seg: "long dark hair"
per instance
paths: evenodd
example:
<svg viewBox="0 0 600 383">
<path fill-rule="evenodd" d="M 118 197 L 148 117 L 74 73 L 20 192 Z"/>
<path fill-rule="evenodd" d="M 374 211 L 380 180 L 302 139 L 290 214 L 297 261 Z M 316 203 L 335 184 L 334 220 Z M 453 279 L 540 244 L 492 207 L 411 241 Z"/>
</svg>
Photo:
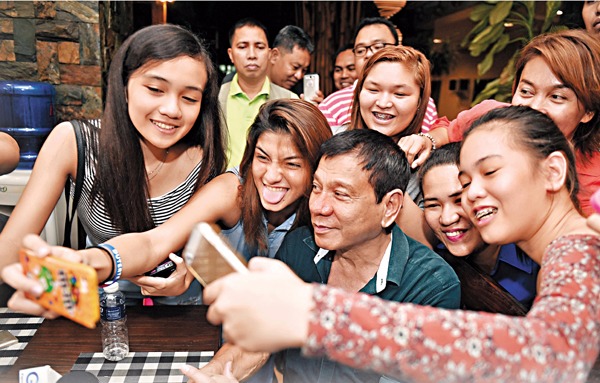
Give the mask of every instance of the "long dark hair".
<svg viewBox="0 0 600 383">
<path fill-rule="evenodd" d="M 107 212 L 115 228 L 123 233 L 145 231 L 154 227 L 148 204 L 149 195 L 148 182 L 139 135 L 129 116 L 126 98 L 126 86 L 132 74 L 146 63 L 153 61 L 166 61 L 182 56 L 188 56 L 204 63 L 207 75 L 207 83 L 202 96 L 200 113 L 191 130 L 181 141 L 189 146 L 199 146 L 203 149 L 202 166 L 195 189 L 223 171 L 226 163 L 224 127 L 221 126 L 218 92 L 217 74 L 208 52 L 202 42 L 190 31 L 175 25 L 165 24 L 146 27 L 136 32 L 126 40 L 116 53 L 109 70 L 106 103 L 96 151 L 96 175 L 92 192 L 93 199 L 102 198 Z"/>
<path fill-rule="evenodd" d="M 263 210 L 259 196 L 253 179 L 252 166 L 255 150 L 258 140 L 263 133 L 269 132 L 289 134 L 300 153 L 304 155 L 310 167 L 311 175 L 304 194 L 300 200 L 292 228 L 310 224 L 310 215 L 308 209 L 308 203 L 312 182 L 312 175 L 315 170 L 319 149 L 322 143 L 332 136 L 331 130 L 325 118 L 316 106 L 304 100 L 281 99 L 266 102 L 262 105 L 256 118 L 249 131 L 245 150 L 240 164 L 240 173 L 244 181 L 241 187 L 241 197 L 242 219 L 246 243 L 252 248 L 259 250 L 264 250 L 268 248 L 267 233 L 262 221 Z"/>
</svg>

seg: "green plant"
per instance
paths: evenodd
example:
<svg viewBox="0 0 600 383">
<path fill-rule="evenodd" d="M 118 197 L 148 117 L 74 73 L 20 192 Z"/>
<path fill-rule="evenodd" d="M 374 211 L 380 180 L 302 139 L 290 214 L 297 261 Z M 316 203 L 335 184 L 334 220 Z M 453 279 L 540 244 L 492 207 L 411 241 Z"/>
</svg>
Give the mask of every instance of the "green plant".
<svg viewBox="0 0 600 383">
<path fill-rule="evenodd" d="M 480 78 L 493 67 L 495 56 L 509 47 L 514 47 L 514 51 L 498 78 L 489 82 L 483 90 L 478 94 L 472 104 L 476 104 L 486 99 L 493 98 L 499 101 L 509 102 L 512 96 L 511 91 L 514 76 L 516 59 L 520 50 L 524 46 L 535 36 L 552 30 L 565 29 L 566 27 L 553 25 L 553 21 L 562 1 L 545 1 L 545 15 L 540 21 L 536 17 L 536 1 L 487 1 L 475 6 L 470 16 L 470 20 L 477 23 L 462 41 L 461 46 L 467 47 L 472 57 L 477 57 L 486 52 L 484 59 L 477 65 L 478 74 Z"/>
</svg>

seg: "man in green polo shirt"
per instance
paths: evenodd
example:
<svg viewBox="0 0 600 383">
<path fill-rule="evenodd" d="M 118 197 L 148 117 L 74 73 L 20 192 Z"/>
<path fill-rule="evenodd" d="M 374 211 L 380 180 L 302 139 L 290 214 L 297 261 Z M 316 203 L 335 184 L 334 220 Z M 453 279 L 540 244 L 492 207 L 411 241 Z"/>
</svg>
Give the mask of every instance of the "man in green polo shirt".
<svg viewBox="0 0 600 383">
<path fill-rule="evenodd" d="M 268 61 L 270 52 L 266 28 L 263 24 L 254 19 L 248 18 L 238 21 L 231 29 L 229 35 L 230 47 L 227 52 L 236 69 L 236 73 L 232 81 L 222 85 L 219 94 L 219 101 L 227 124 L 229 136 L 228 143 L 229 166 L 239 166 L 245 146 L 247 131 L 256 116 L 261 105 L 270 99 L 289 98 L 298 98 L 294 93 L 270 82 L 267 76 Z"/>
</svg>

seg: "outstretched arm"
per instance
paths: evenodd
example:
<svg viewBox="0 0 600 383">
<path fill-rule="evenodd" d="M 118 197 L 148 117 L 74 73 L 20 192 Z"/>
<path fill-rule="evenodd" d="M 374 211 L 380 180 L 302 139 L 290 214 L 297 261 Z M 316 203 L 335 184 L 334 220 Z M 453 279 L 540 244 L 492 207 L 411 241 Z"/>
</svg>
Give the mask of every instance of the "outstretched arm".
<svg viewBox="0 0 600 383">
<path fill-rule="evenodd" d="M 198 190 L 182 209 L 161 226 L 147 232 L 121 235 L 109 241 L 121 254 L 123 269 L 122 278 L 132 277 L 146 272 L 165 259 L 170 252 L 176 251 L 183 247 L 195 224 L 200 221 L 221 222 L 227 226 L 232 226 L 239 220 L 240 212 L 238 200 L 238 191 L 239 181 L 234 174 L 226 173 L 216 178 Z M 4 258 L 4 264 L 11 264 L 2 271 L 3 278 L 17 290 L 9 305 L 16 310 L 40 315 L 40 309 L 25 297 L 25 292 L 38 296 L 41 292 L 38 282 L 30 280 L 22 274 L 17 256 L 18 249 L 22 245 L 32 250 L 39 256 L 53 255 L 60 257 L 71 257 L 72 260 L 85 263 L 97 269 L 99 282 L 111 277 L 112 259 L 106 252 L 100 249 L 89 249 L 77 251 L 56 246 L 49 246 L 37 236 L 31 236 L 29 241 L 23 242 L 24 232 L 9 241 L 2 232 L 2 238 L 10 245 L 14 255 Z M 62 190 L 63 182 L 55 195 L 57 200 Z M 54 205 L 48 203 L 48 216 Z M 41 231 L 44 223 L 40 223 L 37 232 Z M 75 139 L 73 134 L 73 146 Z"/>
<path fill-rule="evenodd" d="M 18 251 L 24 237 L 28 234 L 39 234 L 42 230 L 64 189 L 65 183 L 69 175 L 75 176 L 77 164 L 77 152 L 74 132 L 71 123 L 65 122 L 55 127 L 46 140 L 39 153 L 28 182 L 20 198 L 0 236 L 0 269 L 9 264 L 18 261 Z"/>
<path fill-rule="evenodd" d="M 124 234 L 107 241 L 118 250 L 121 255 L 123 263 L 123 278 L 136 276 L 150 270 L 164 260 L 170 253 L 175 252 L 183 248 L 196 223 L 203 221 L 213 223 L 222 223 L 226 226 L 231 227 L 239 220 L 241 213 L 239 205 L 238 192 L 239 181 L 236 175 L 229 173 L 224 173 L 200 188 L 192 197 L 183 208 L 161 225 L 147 232 Z M 102 250 L 93 248 L 82 251 L 88 259 L 101 261 L 101 266 L 97 267 L 99 280 L 103 280 L 109 277 L 111 266 Z"/>
</svg>

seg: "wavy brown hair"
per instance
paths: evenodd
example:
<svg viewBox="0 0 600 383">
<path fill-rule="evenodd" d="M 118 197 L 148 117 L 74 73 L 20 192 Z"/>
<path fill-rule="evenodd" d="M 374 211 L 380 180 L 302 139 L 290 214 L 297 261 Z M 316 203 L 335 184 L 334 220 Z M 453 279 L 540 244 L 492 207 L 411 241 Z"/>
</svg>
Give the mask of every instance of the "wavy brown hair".
<svg viewBox="0 0 600 383">
<path fill-rule="evenodd" d="M 420 52 L 413 48 L 405 46 L 394 46 L 390 47 L 386 47 L 378 51 L 367 61 L 359 78 L 354 92 L 352 104 L 350 129 L 368 129 L 360 112 L 360 108 L 359 97 L 365 81 L 371 71 L 377 63 L 385 62 L 400 63 L 405 65 L 414 75 L 416 82 L 419 86 L 420 90 L 420 96 L 418 109 L 413 119 L 407 128 L 402 132 L 401 137 L 417 133 L 420 131 L 431 93 L 430 64 L 426 57 Z"/>
<path fill-rule="evenodd" d="M 525 65 L 531 60 L 540 56 L 548 65 L 556 77 L 568 88 L 572 90 L 587 112 L 593 112 L 594 116 L 588 123 L 579 123 L 573 135 L 572 143 L 577 151 L 582 153 L 586 159 L 598 152 L 600 145 L 600 41 L 583 30 L 568 30 L 541 35 L 534 38 L 524 47 L 516 64 L 516 71 L 513 86 L 513 95 L 516 91 Z"/>
<path fill-rule="evenodd" d="M 252 248 L 258 251 L 265 251 L 268 247 L 267 232 L 263 222 L 263 208 L 253 179 L 252 164 L 258 140 L 263 133 L 268 132 L 290 135 L 299 152 L 303 154 L 310 167 L 311 175 L 304 194 L 299 202 L 295 220 L 292 228 L 310 224 L 310 214 L 308 208 L 308 203 L 312 182 L 312 175 L 316 169 L 317 158 L 321 144 L 331 137 L 332 133 L 326 119 L 316 106 L 304 100 L 280 99 L 266 102 L 262 105 L 256 118 L 249 131 L 245 150 L 241 161 L 240 172 L 243 182 L 240 192 L 241 199 L 242 219 L 246 243 Z"/>
<path fill-rule="evenodd" d="M 149 62 L 159 62 L 171 60 L 183 56 L 191 57 L 203 63 L 207 74 L 207 83 L 202 95 L 200 113 L 191 130 L 181 141 L 189 146 L 200 146 L 203 152 L 202 165 L 195 189 L 224 171 L 226 162 L 225 145 L 225 127 L 221 126 L 218 92 L 217 73 L 213 65 L 208 52 L 204 45 L 193 33 L 179 26 L 167 24 L 146 27 L 131 35 L 118 50 L 112 61 L 109 72 L 106 105 L 102 119 L 102 126 L 99 132 L 98 147 L 94 148 L 97 155 L 96 174 L 92 194 L 95 203 L 99 197 L 103 200 L 107 212 L 115 228 L 124 233 L 145 231 L 155 227 L 150 213 L 148 183 L 140 141 L 140 136 L 129 116 L 126 97 L 127 83 L 134 72 Z"/>
</svg>

